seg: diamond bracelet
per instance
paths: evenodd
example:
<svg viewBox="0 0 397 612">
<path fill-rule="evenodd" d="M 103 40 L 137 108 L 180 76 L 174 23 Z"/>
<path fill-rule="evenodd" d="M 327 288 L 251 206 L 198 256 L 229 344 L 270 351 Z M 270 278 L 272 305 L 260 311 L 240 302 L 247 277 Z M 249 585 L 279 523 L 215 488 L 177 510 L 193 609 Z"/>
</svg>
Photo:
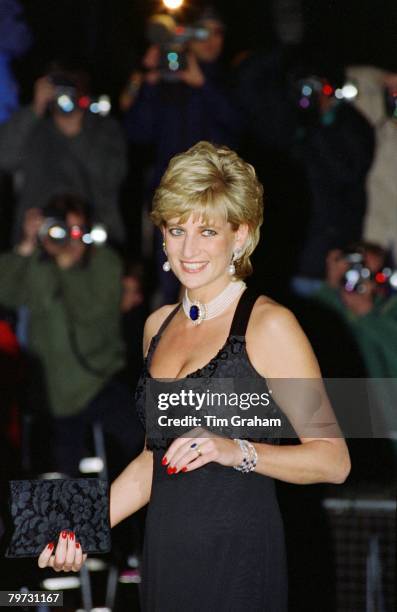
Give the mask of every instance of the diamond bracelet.
<svg viewBox="0 0 397 612">
<path fill-rule="evenodd" d="M 243 454 L 243 458 L 242 462 L 238 465 L 233 467 L 237 470 L 244 473 L 248 473 L 254 470 L 257 464 L 257 452 L 254 445 L 246 440 L 238 439 L 233 439 L 239 446 Z"/>
</svg>

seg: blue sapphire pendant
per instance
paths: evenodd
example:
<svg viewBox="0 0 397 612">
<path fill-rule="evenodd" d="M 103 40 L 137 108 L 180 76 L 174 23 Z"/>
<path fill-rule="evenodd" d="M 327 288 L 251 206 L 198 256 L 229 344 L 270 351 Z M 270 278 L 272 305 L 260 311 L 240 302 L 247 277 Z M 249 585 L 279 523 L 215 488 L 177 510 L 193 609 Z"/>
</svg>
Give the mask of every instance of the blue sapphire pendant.
<svg viewBox="0 0 397 612">
<path fill-rule="evenodd" d="M 194 305 L 191 306 L 189 313 L 189 315 L 192 321 L 196 321 L 199 317 L 200 312 L 198 306 L 194 304 Z"/>
<path fill-rule="evenodd" d="M 205 305 L 197 301 L 192 304 L 192 305 L 189 310 L 189 316 L 195 325 L 199 325 L 205 318 L 206 314 Z"/>
</svg>

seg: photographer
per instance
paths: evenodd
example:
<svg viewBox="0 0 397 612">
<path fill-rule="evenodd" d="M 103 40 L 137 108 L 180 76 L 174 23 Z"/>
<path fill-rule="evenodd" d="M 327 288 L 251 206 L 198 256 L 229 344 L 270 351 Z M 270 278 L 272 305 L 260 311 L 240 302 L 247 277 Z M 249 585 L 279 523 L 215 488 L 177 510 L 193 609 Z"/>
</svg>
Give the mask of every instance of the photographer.
<svg viewBox="0 0 397 612">
<path fill-rule="evenodd" d="M 339 421 L 352 437 L 348 442 L 353 464 L 352 482 L 372 482 L 377 485 L 381 482 L 389 483 L 394 476 L 397 463 L 397 447 L 393 440 L 396 425 L 395 408 L 397 365 L 397 296 L 393 295 L 387 277 L 390 272 L 386 264 L 386 251 L 377 244 L 362 241 L 345 250 L 333 249 L 326 256 L 326 279 L 312 297 L 310 313 L 313 338 L 322 345 L 324 360 L 322 367 L 327 369 L 334 395 L 333 400 L 337 407 Z"/>
<path fill-rule="evenodd" d="M 368 376 L 381 378 L 397 376 L 397 296 L 391 296 L 386 285 L 385 276 L 382 271 L 385 267 L 386 253 L 381 247 L 372 243 L 362 242 L 355 245 L 345 253 L 338 249 L 330 250 L 326 260 L 326 279 L 312 298 L 337 312 L 352 332 L 364 361 Z M 358 261 L 361 256 L 361 263 L 351 264 L 352 260 Z"/>
<path fill-rule="evenodd" d="M 35 84 L 33 104 L 16 112 L 0 129 L 0 168 L 11 173 L 18 173 L 18 202 L 14 222 L 14 242 L 20 239 L 22 221 L 26 210 L 32 207 L 43 208 L 46 202 L 43 198 L 44 193 L 48 198 L 61 193 L 70 192 L 78 194 L 89 202 L 96 220 L 105 223 L 111 241 L 120 244 L 124 239 L 124 231 L 118 207 L 119 188 L 127 170 L 125 145 L 121 131 L 116 121 L 111 118 L 98 116 L 89 111 L 89 97 L 88 78 L 85 73 L 77 71 L 58 70 L 38 79 Z"/>
<path fill-rule="evenodd" d="M 88 211 L 83 201 L 75 196 L 64 195 L 54 198 L 45 210 L 31 209 L 26 212 L 23 225 L 23 238 L 13 251 L 0 256 L 0 304 L 9 308 L 26 305 L 29 310 L 28 348 L 33 358 L 39 361 L 43 374 L 50 414 L 44 415 L 43 426 L 51 426 L 43 445 L 38 447 L 47 469 L 60 471 L 72 475 L 78 474 L 78 461 L 87 454 L 86 438 L 94 421 L 101 421 L 108 446 L 109 471 L 116 474 L 142 445 L 142 429 L 133 412 L 129 389 L 117 379 L 117 375 L 124 365 L 124 354 L 120 328 L 121 267 L 118 257 L 105 246 L 88 245 L 89 227 Z M 39 413 L 43 406 L 34 407 Z"/>
<path fill-rule="evenodd" d="M 130 144 L 140 151 L 135 156 L 141 158 L 149 153 L 152 160 L 152 168 L 144 189 L 144 201 L 150 201 L 170 158 L 202 140 L 225 144 L 234 148 L 238 147 L 242 125 L 241 117 L 233 100 L 228 81 L 228 72 L 221 60 L 224 43 L 224 23 L 214 10 L 206 8 L 193 25 L 206 31 L 208 36 L 202 40 L 192 38 L 185 43 L 179 68 L 174 72 L 163 67 L 164 49 L 160 44 L 153 44 L 148 50 L 143 60 L 143 71 L 132 75 L 130 85 L 130 107 L 125 116 L 125 126 Z M 164 260 L 160 239 L 157 235 L 156 250 L 156 266 L 160 287 L 160 300 L 165 304 L 177 299 L 179 285 L 175 278 L 163 274 L 162 267 Z M 126 109 L 128 100 L 125 91 L 121 103 Z"/>
<path fill-rule="evenodd" d="M 209 36 L 201 40 L 191 39 L 186 45 L 186 67 L 175 71 L 170 81 L 160 69 L 161 51 L 160 45 L 152 45 L 148 50 L 143 60 L 144 72 L 140 74 L 134 73 L 132 80 L 131 107 L 125 118 L 125 124 L 130 141 L 137 144 L 150 144 L 155 146 L 155 169 L 154 186 L 156 186 L 170 158 L 200 140 L 205 139 L 233 146 L 238 143 L 240 128 L 240 119 L 231 99 L 227 86 L 226 71 L 220 60 L 224 43 L 224 25 L 217 13 L 211 9 L 205 9 L 193 26 L 204 28 Z"/>
<path fill-rule="evenodd" d="M 301 80 L 301 92 L 305 91 L 305 87 L 314 94 L 310 96 L 300 95 L 298 103 L 301 109 L 301 116 L 297 132 L 295 153 L 302 166 L 307 182 L 309 213 L 308 225 L 293 287 L 298 295 L 309 295 L 324 277 L 324 264 L 327 252 L 331 249 L 340 248 L 349 241 L 361 240 L 363 220 L 366 208 L 365 180 L 372 162 L 374 150 L 374 131 L 365 118 L 345 99 L 336 98 L 336 83 L 330 83 L 327 79 L 315 76 Z"/>
</svg>

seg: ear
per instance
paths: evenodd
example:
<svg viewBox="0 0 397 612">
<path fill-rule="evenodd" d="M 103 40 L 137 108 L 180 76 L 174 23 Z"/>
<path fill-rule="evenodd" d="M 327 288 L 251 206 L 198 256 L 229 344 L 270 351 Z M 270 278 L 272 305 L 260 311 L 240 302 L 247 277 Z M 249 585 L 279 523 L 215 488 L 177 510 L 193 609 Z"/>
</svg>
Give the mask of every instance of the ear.
<svg viewBox="0 0 397 612">
<path fill-rule="evenodd" d="M 240 224 L 238 228 L 235 233 L 235 247 L 240 249 L 244 249 L 248 236 L 248 225 L 246 224 Z"/>
</svg>

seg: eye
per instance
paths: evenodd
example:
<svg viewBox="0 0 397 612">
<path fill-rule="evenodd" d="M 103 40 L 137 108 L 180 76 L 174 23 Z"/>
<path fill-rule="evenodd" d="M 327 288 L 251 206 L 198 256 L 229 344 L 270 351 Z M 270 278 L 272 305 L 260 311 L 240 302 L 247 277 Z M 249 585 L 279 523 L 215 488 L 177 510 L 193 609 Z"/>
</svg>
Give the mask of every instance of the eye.
<svg viewBox="0 0 397 612">
<path fill-rule="evenodd" d="M 217 235 L 217 232 L 215 230 L 209 229 L 204 229 L 202 233 L 203 236 L 210 237 Z"/>
<path fill-rule="evenodd" d="M 180 236 L 183 234 L 183 230 L 180 228 L 176 227 L 172 227 L 168 229 L 169 234 L 172 236 Z"/>
</svg>

